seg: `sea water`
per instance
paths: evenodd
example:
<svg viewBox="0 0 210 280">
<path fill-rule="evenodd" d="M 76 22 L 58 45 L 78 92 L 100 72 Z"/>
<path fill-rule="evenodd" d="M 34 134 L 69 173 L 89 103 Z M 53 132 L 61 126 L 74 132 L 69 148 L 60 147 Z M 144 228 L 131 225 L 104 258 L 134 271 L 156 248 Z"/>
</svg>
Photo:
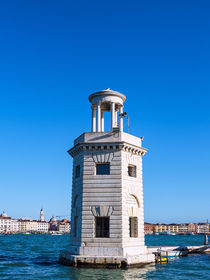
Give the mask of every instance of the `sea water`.
<svg viewBox="0 0 210 280">
<path fill-rule="evenodd" d="M 48 235 L 0 235 L 0 280 L 5 279 L 37 280 L 41 279 L 56 280 L 62 279 L 77 280 L 81 280 L 85 279 L 92 280 L 101 280 L 148 279 L 166 280 L 175 279 L 188 280 L 195 279 L 210 279 L 210 254 L 194 255 L 189 255 L 185 257 L 171 259 L 168 263 L 155 265 L 157 264 L 148 265 L 143 268 L 123 270 L 121 269 L 86 269 L 69 267 L 61 265 L 58 261 L 60 251 L 66 248 L 69 242 L 69 235 L 54 236 Z M 173 246 L 202 245 L 204 240 L 204 236 L 189 236 L 151 235 L 146 237 L 146 244 L 150 246 Z"/>
</svg>

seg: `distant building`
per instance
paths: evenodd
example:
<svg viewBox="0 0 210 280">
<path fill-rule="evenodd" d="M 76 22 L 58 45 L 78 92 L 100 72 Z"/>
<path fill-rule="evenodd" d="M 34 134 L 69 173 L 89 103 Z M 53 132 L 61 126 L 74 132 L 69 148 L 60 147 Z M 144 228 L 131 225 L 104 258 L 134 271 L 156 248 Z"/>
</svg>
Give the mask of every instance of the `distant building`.
<svg viewBox="0 0 210 280">
<path fill-rule="evenodd" d="M 210 233 L 210 227 L 209 229 L 210 224 L 208 223 L 198 223 L 197 226 L 197 233 L 200 234 Z"/>
<path fill-rule="evenodd" d="M 70 233 L 70 222 L 66 219 L 59 221 L 57 227 L 59 232 L 64 233 Z"/>
<path fill-rule="evenodd" d="M 49 230 L 52 231 L 57 231 L 57 226 L 58 222 L 57 221 L 54 217 L 53 215 L 49 222 Z"/>
<path fill-rule="evenodd" d="M 66 219 L 60 220 L 62 221 L 57 220 L 53 217 L 52 217 L 49 222 L 49 230 L 52 231 L 59 231 L 61 233 L 70 233 L 70 222 Z"/>
<path fill-rule="evenodd" d="M 31 219 L 25 222 L 27 223 L 26 230 L 29 232 L 36 232 L 38 228 L 37 225 L 37 221 L 35 220 L 31 220 Z"/>
<path fill-rule="evenodd" d="M 37 231 L 41 233 L 47 233 L 49 230 L 49 223 L 45 221 L 37 221 Z"/>
<path fill-rule="evenodd" d="M 11 217 L 8 217 L 6 213 L 4 211 L 0 216 L 0 232 L 3 233 L 7 233 L 11 231 L 12 229 Z"/>
<path fill-rule="evenodd" d="M 189 223 L 188 226 L 188 233 L 196 233 L 197 231 L 197 224 L 195 223 Z"/>
<path fill-rule="evenodd" d="M 17 233 L 19 229 L 18 220 L 16 219 L 11 219 L 11 232 Z"/>
<path fill-rule="evenodd" d="M 157 233 L 170 233 L 168 234 L 172 233 L 177 234 L 179 233 L 179 225 L 174 223 L 170 224 L 166 224 L 158 223 L 159 224 L 155 224 L 154 227 L 154 232 Z"/>
<path fill-rule="evenodd" d="M 26 219 L 19 219 L 18 222 L 18 226 L 19 230 L 17 230 L 21 233 L 28 232 L 37 232 L 37 222 L 36 220 Z"/>
<path fill-rule="evenodd" d="M 170 224 L 168 224 L 167 227 L 167 232 L 169 233 L 173 233 L 177 234 L 179 231 L 179 225 L 174 223 Z"/>
<path fill-rule="evenodd" d="M 154 232 L 157 233 L 162 233 L 167 232 L 167 225 L 166 224 L 158 223 L 159 224 L 155 224 L 154 227 Z"/>
<path fill-rule="evenodd" d="M 188 232 L 188 224 L 184 223 L 185 224 L 179 224 L 179 232 L 180 234 L 184 234 Z"/>
<path fill-rule="evenodd" d="M 25 220 L 21 219 L 19 219 L 18 222 L 18 231 L 21 233 L 26 232 L 26 224 Z"/>
<path fill-rule="evenodd" d="M 144 225 L 144 233 L 147 234 L 153 234 L 154 232 L 154 224 L 148 223 L 145 222 Z"/>
<path fill-rule="evenodd" d="M 0 216 L 0 233 L 24 233 L 28 232 L 33 233 L 47 233 L 50 231 L 58 231 L 61 233 L 69 233 L 70 231 L 70 222 L 66 219 L 60 220 L 62 221 L 58 221 L 53 217 L 51 218 L 49 222 L 45 221 L 44 218 L 44 214 L 43 207 L 40 212 L 40 220 L 26 219 L 12 219 L 10 216 L 9 218 L 5 212 L 3 212 Z"/>
</svg>

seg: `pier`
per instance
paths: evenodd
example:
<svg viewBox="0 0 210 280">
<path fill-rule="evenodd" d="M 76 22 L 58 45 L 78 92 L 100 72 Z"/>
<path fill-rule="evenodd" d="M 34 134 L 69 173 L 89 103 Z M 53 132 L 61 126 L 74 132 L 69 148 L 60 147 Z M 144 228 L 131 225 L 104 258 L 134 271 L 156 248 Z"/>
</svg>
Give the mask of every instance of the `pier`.
<svg viewBox="0 0 210 280">
<path fill-rule="evenodd" d="M 148 246 L 148 252 L 155 254 L 155 259 L 156 263 L 168 262 L 168 260 L 169 258 L 186 256 L 186 255 L 191 254 L 203 254 L 210 253 L 210 245 L 203 245 L 201 246 Z"/>
</svg>

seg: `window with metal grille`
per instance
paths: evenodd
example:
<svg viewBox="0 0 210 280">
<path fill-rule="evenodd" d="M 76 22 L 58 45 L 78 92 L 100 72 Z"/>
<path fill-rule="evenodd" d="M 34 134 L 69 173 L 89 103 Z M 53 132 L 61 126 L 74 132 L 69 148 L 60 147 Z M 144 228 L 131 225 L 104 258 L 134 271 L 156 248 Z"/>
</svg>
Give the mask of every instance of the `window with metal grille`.
<svg viewBox="0 0 210 280">
<path fill-rule="evenodd" d="M 130 217 L 129 220 L 129 225 L 130 237 L 138 237 L 138 218 L 136 217 Z"/>
<path fill-rule="evenodd" d="M 110 164 L 108 163 L 104 163 L 106 164 L 98 163 L 100 164 L 96 164 L 96 175 L 110 175 Z"/>
<path fill-rule="evenodd" d="M 95 220 L 96 236 L 96 237 L 103 238 L 109 238 L 109 217 L 96 217 Z"/>
<path fill-rule="evenodd" d="M 128 176 L 135 177 L 136 177 L 136 166 L 134 165 L 128 165 Z"/>
<path fill-rule="evenodd" d="M 77 165 L 76 168 L 76 172 L 75 176 L 76 178 L 80 177 L 80 165 Z"/>
</svg>

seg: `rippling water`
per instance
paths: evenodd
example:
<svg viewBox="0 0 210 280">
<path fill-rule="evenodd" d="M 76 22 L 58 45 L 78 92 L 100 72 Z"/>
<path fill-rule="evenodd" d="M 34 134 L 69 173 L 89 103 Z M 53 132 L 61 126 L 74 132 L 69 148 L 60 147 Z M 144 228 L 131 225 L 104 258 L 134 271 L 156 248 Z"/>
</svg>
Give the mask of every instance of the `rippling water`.
<svg viewBox="0 0 210 280">
<path fill-rule="evenodd" d="M 22 279 L 20 280 L 28 279 L 32 280 L 37 279 L 47 279 L 51 280 L 58 279 L 80 280 L 84 279 L 93 280 L 99 280 L 150 279 L 164 280 L 177 279 L 194 279 L 196 280 L 201 279 L 210 280 L 210 255 L 190 255 L 186 257 L 178 258 L 172 260 L 165 264 L 157 265 L 148 265 L 143 268 L 136 269 L 122 270 L 112 269 L 114 270 L 104 269 L 86 269 L 67 267 L 58 263 L 59 252 L 67 247 L 69 240 L 69 235 L 58 236 L 42 235 L 16 235 L 6 236 L 0 235 L 0 280 L 5 279 Z M 203 245 L 203 236 L 164 236 L 146 236 L 146 244 L 151 246 L 178 245 L 182 246 L 187 245 Z"/>
</svg>

